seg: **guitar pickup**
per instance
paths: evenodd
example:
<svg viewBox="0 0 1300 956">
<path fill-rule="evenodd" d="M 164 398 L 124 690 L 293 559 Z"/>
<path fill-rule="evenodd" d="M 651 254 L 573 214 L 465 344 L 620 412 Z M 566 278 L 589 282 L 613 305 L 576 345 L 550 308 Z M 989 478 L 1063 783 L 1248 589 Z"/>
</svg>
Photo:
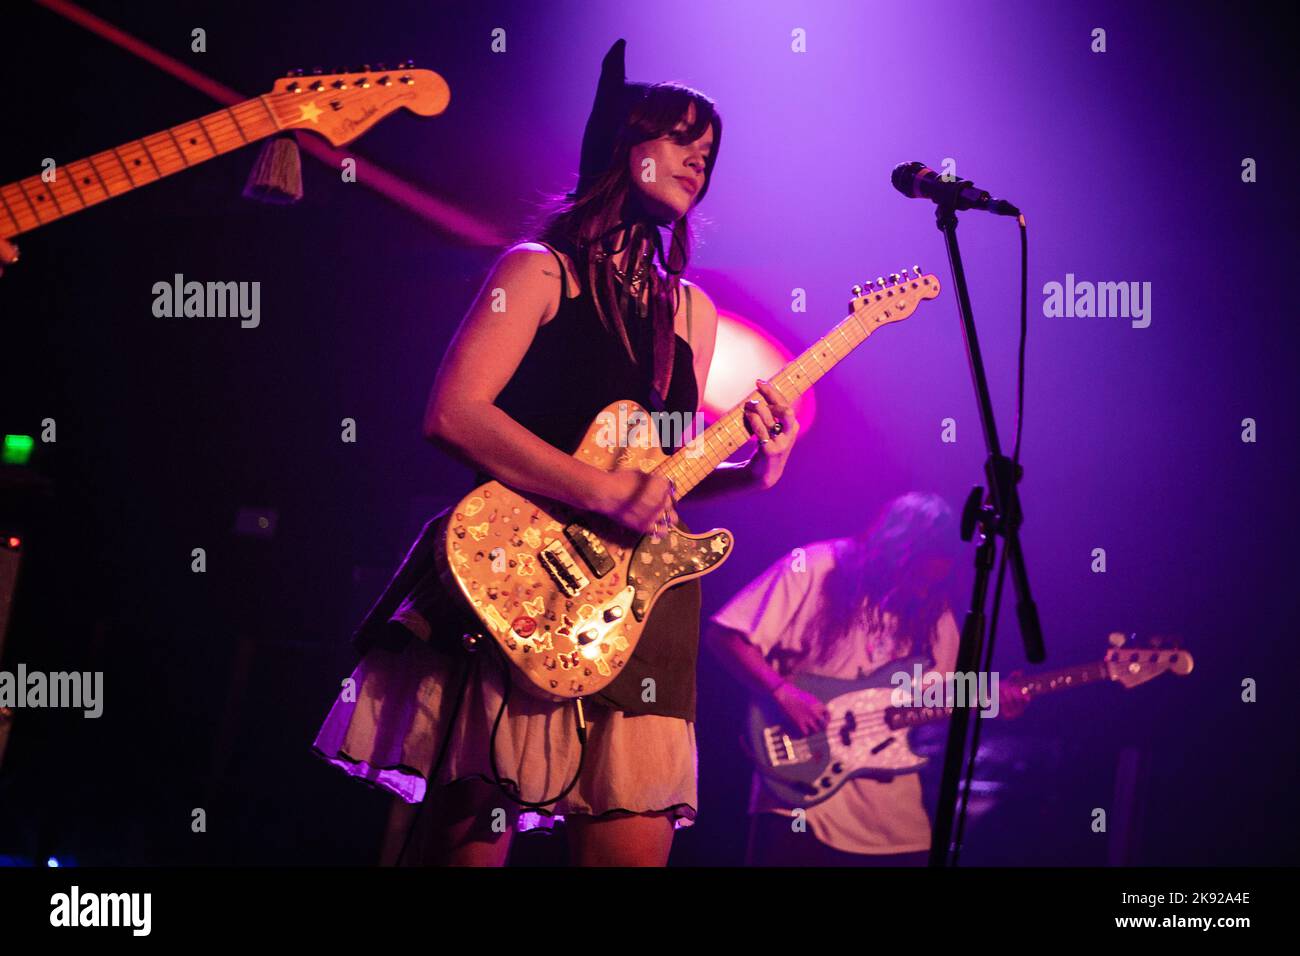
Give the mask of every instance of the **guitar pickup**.
<svg viewBox="0 0 1300 956">
<path fill-rule="evenodd" d="M 608 552 L 602 540 L 591 530 L 574 522 L 564 529 L 564 534 L 578 554 L 591 570 L 597 579 L 604 577 L 614 569 L 615 561 Z"/>
</svg>

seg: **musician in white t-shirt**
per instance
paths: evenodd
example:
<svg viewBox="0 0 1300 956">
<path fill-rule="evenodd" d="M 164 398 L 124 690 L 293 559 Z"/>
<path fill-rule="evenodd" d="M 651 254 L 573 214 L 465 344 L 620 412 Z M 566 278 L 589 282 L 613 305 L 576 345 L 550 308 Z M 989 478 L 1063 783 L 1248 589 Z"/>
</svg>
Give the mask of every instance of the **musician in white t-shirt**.
<svg viewBox="0 0 1300 956">
<path fill-rule="evenodd" d="M 871 527 L 857 536 L 813 542 L 779 559 L 713 616 L 706 640 L 711 650 L 750 691 L 774 698 L 793 726 L 806 735 L 825 729 L 829 715 L 823 701 L 787 681 L 801 672 L 839 679 L 862 679 L 898 659 L 919 655 L 929 657 L 935 670 L 949 674 L 955 667 L 960 633 L 951 609 L 954 562 L 963 550 L 951 508 L 937 495 L 912 493 L 891 501 Z M 804 809 L 802 825 L 795 825 L 796 808 L 781 805 L 755 774 L 749 809 L 751 824 L 748 861 L 751 865 L 923 865 L 927 857 L 931 834 L 918 772 L 887 779 L 853 778 L 826 801 Z M 1001 705 L 1015 714 L 1024 705 L 1004 683 Z"/>
</svg>

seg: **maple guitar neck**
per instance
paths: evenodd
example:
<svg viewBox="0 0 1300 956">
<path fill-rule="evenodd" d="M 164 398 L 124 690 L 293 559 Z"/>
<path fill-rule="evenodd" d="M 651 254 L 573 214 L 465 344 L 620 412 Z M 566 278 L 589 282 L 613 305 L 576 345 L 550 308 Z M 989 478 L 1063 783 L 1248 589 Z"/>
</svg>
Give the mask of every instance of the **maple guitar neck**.
<svg viewBox="0 0 1300 956">
<path fill-rule="evenodd" d="M 277 117 L 265 95 L 241 103 L 53 169 L 54 175 L 48 183 L 39 174 L 0 187 L 0 236 L 16 236 L 271 135 L 287 127 L 287 123 Z"/>
<path fill-rule="evenodd" d="M 291 76 L 278 81 L 270 92 L 42 173 L 0 186 L 0 239 L 11 238 L 282 131 L 303 129 L 319 134 L 336 147 L 350 142 L 381 119 L 403 108 L 427 117 L 444 111 L 451 96 L 444 78 L 430 70 L 401 68 L 390 71 L 358 71 L 320 76 Z"/>
<path fill-rule="evenodd" d="M 847 317 L 771 378 L 771 383 L 791 404 L 881 327 L 907 317 L 921 299 L 935 298 L 939 291 L 938 279 L 932 275 L 921 276 L 917 267 L 915 278 L 893 276 L 894 285 L 871 288 L 853 300 L 854 307 Z M 762 395 L 755 389 L 691 442 L 670 456 L 655 469 L 655 473 L 672 481 L 678 498 L 688 493 L 751 437 L 744 421 L 744 403 Z"/>
</svg>

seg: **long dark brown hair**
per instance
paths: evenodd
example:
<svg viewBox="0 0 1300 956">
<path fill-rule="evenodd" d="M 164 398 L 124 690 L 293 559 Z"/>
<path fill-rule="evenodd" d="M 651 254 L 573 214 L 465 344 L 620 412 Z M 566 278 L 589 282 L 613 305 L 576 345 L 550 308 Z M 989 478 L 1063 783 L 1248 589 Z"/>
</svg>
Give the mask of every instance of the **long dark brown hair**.
<svg viewBox="0 0 1300 956">
<path fill-rule="evenodd" d="M 957 558 L 961 548 L 956 520 L 949 505 L 939 495 L 912 492 L 892 500 L 869 528 L 850 539 L 848 547 L 824 579 L 820 608 L 811 623 L 804 656 L 816 664 L 824 664 L 843 651 L 841 643 L 857 622 L 863 621 L 869 631 L 880 628 L 885 612 L 898 617 L 897 637 L 902 655 L 931 655 L 937 621 L 951 605 L 953 574 L 921 593 L 910 582 L 921 561 L 930 557 Z"/>
<path fill-rule="evenodd" d="M 688 265 L 693 237 L 689 212 L 672 225 L 669 249 L 665 255 L 661 226 L 637 213 L 629 163 L 632 146 L 665 135 L 674 135 L 679 143 L 694 143 L 711 124 L 715 138 L 705 166 L 705 178 L 692 209 L 708 190 L 720 145 L 723 124 L 712 99 L 696 90 L 673 82 L 651 85 L 616 136 L 611 165 L 584 190 L 553 197 L 527 230 L 527 236 L 549 243 L 569 255 L 587 288 L 593 289 L 596 307 L 603 326 L 618 337 L 634 362 L 640 362 L 624 319 L 630 303 L 635 301 L 629 286 L 638 265 L 650 257 L 648 304 L 639 308 L 643 319 L 649 313 L 653 338 L 653 385 L 661 401 L 667 395 L 675 352 L 674 321 L 680 293 L 680 276 Z M 629 247 L 623 283 L 614 274 L 615 257 Z M 688 106 L 695 103 L 695 118 L 682 133 L 673 133 L 674 127 L 688 116 Z"/>
</svg>

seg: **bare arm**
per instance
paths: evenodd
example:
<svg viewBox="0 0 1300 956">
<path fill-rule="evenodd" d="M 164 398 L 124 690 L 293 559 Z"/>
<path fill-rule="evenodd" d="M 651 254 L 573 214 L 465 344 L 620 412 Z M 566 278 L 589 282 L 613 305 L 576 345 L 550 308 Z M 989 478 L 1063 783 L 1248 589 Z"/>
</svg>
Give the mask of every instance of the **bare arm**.
<svg viewBox="0 0 1300 956">
<path fill-rule="evenodd" d="M 748 641 L 742 632 L 710 622 L 704 633 L 705 644 L 728 672 L 757 697 L 774 699 L 801 733 L 810 734 L 825 728 L 829 719 L 829 712 L 825 704 L 813 695 L 789 683 L 768 666 L 760 650 Z"/>
<path fill-rule="evenodd" d="M 726 670 L 748 690 L 757 696 L 771 695 L 785 681 L 766 662 L 760 650 L 748 642 L 742 632 L 709 621 L 705 631 L 705 645 Z"/>
<path fill-rule="evenodd" d="M 454 336 L 436 374 L 423 421 L 424 437 L 454 456 L 483 470 L 516 489 L 549 497 L 586 510 L 592 507 L 590 495 L 598 470 L 550 446 L 493 404 L 519 365 L 549 309 L 553 281 L 543 273 L 554 260 L 543 246 L 526 242 L 502 254 Z"/>
<path fill-rule="evenodd" d="M 423 419 L 424 437 L 454 456 L 477 467 L 514 489 L 560 501 L 579 509 L 602 512 L 637 530 L 650 530 L 656 517 L 672 507 L 667 480 L 635 472 L 608 473 L 582 462 L 540 439 L 493 403 L 517 369 L 543 321 L 557 307 L 560 287 L 549 250 L 537 243 L 522 243 L 502 254 L 454 336 L 436 374 Z"/>
</svg>

